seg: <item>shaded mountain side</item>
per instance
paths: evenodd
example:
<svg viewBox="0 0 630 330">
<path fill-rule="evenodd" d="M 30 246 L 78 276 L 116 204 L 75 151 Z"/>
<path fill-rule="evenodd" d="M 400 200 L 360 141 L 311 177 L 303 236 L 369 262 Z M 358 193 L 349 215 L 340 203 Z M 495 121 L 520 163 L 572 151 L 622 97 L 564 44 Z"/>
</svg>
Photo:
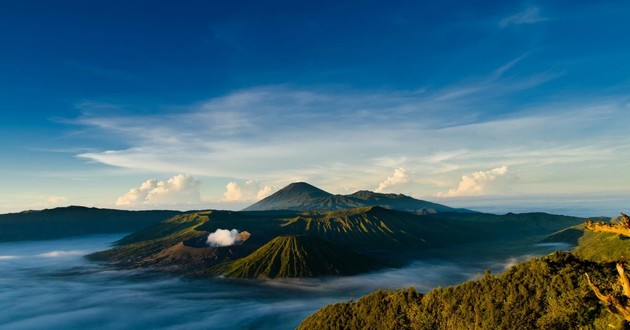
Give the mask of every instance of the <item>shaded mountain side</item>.
<svg viewBox="0 0 630 330">
<path fill-rule="evenodd" d="M 373 191 L 362 190 L 346 196 L 347 198 L 365 206 L 379 206 L 390 209 L 420 214 L 426 214 L 446 212 L 465 213 L 478 213 L 471 210 L 460 208 L 453 208 L 440 204 L 422 200 L 419 200 L 412 197 L 401 194 L 390 194 L 371 192 Z"/>
<path fill-rule="evenodd" d="M 580 259 L 569 253 L 557 252 L 545 257 L 535 258 L 514 266 L 499 276 L 494 276 L 488 272 L 480 278 L 452 287 L 434 289 L 424 295 L 419 293 L 413 288 L 395 291 L 378 291 L 363 297 L 355 302 L 338 303 L 326 306 L 304 320 L 297 329 L 486 329 L 606 329 L 610 325 L 622 328 L 622 319 L 607 312 L 589 287 L 584 274 L 589 273 L 598 286 L 615 280 L 614 265 L 591 262 Z"/>
<path fill-rule="evenodd" d="M 302 182 L 298 182 L 289 185 L 268 197 L 244 209 L 244 211 L 287 210 L 296 210 L 300 211 L 315 210 L 336 210 L 347 209 L 371 206 L 379 206 L 390 209 L 420 214 L 428 214 L 440 212 L 474 212 L 466 209 L 458 209 L 435 203 L 415 199 L 411 197 L 400 194 L 385 194 L 368 191 L 359 191 L 349 195 L 333 195 L 309 184 Z"/>
<path fill-rule="evenodd" d="M 190 213 L 177 215 L 168 219 L 165 219 L 159 223 L 146 228 L 140 231 L 129 234 L 116 242 L 115 244 L 120 246 L 143 241 L 161 239 L 175 233 L 186 229 L 192 226 L 195 227 L 208 221 L 211 214 L 212 214 L 216 211 L 201 211 Z"/>
<path fill-rule="evenodd" d="M 311 236 L 278 236 L 248 256 L 235 261 L 221 264 L 212 269 L 213 273 L 227 277 L 244 278 L 279 278 L 312 277 L 331 275 L 350 275 L 365 272 L 383 267 L 383 264 L 371 258 L 331 244 L 320 238 Z"/>
<path fill-rule="evenodd" d="M 540 241 L 542 243 L 567 243 L 575 246 L 578 245 L 579 238 L 583 236 L 585 228 L 584 229 L 584 224 L 579 224 L 571 227 L 560 230 L 549 235 Z"/>
<path fill-rule="evenodd" d="M 145 262 L 146 258 L 178 243 L 185 241 L 192 245 L 203 245 L 208 234 L 219 229 L 234 229 L 252 234 L 244 244 L 255 249 L 262 246 L 278 236 L 287 235 L 304 235 L 317 236 L 341 246 L 365 249 L 403 249 L 427 246 L 427 239 L 431 243 L 441 244 L 451 242 L 451 238 L 464 236 L 464 230 L 459 229 L 449 221 L 436 220 L 408 213 L 389 210 L 377 207 L 324 212 L 291 213 L 274 211 L 256 212 L 206 211 L 179 215 L 143 230 L 129 235 L 120 240 L 115 248 L 93 254 L 92 258 L 128 264 Z"/>
<path fill-rule="evenodd" d="M 491 225 L 491 231 L 487 234 L 494 235 L 511 235 L 514 233 L 520 233 L 520 235 L 548 235 L 554 232 L 583 223 L 587 219 L 578 217 L 551 214 L 540 212 L 533 212 L 529 213 L 508 213 L 503 215 L 499 215 L 483 213 L 441 213 L 434 215 L 434 217 L 474 223 Z"/>
<path fill-rule="evenodd" d="M 471 235 L 468 229 L 469 224 L 463 224 L 467 228 L 460 228 L 460 222 L 451 220 L 435 219 L 429 216 L 425 216 L 385 209 L 380 207 L 366 207 L 362 208 L 332 211 L 313 211 L 289 213 L 284 212 L 277 216 L 276 211 L 258 212 L 234 212 L 228 216 L 224 211 L 214 211 L 207 222 L 197 228 L 209 233 L 222 228 L 231 228 L 248 231 L 252 234 L 252 242 L 260 242 L 265 243 L 277 236 L 286 235 L 304 235 L 320 237 L 334 244 L 353 248 L 368 249 L 416 248 L 434 245 L 443 245 L 460 238 L 466 241 L 479 236 Z M 489 227 L 482 224 L 481 227 Z"/>
<path fill-rule="evenodd" d="M 120 233 L 137 231 L 167 219 L 183 212 L 158 210 L 152 211 L 130 211 L 69 206 L 37 211 L 28 211 L 0 215 L 0 241 L 40 240 L 45 239 L 55 239 L 74 236 L 93 234 Z"/>
<path fill-rule="evenodd" d="M 312 203 L 315 201 L 319 201 L 327 198 L 333 196 L 333 195 L 309 184 L 304 182 L 297 182 L 288 185 L 273 194 L 246 208 L 242 211 L 256 211 L 279 210 L 301 210 L 312 209 Z"/>
<path fill-rule="evenodd" d="M 213 232 L 218 229 L 236 229 L 240 231 L 247 231 L 253 236 L 250 240 L 257 241 L 263 236 L 268 238 L 259 245 L 261 245 L 265 243 L 275 236 L 275 233 L 283 222 L 299 214 L 299 212 L 291 211 L 242 212 L 215 210 L 203 211 L 185 214 L 168 219 L 160 223 L 124 237 L 115 244 L 120 245 L 124 245 L 143 241 L 160 239 L 169 234 L 194 226 L 199 233 L 205 233 Z"/>
<path fill-rule="evenodd" d="M 160 224 L 130 235 L 122 239 L 120 245 L 110 249 L 93 253 L 86 257 L 93 260 L 113 262 L 128 266 L 137 265 L 141 265 L 144 259 L 161 251 L 185 241 L 198 238 L 203 235 L 208 234 L 195 228 L 209 220 L 208 219 L 209 212 L 199 212 L 197 213 L 179 215 L 167 220 Z"/>
</svg>

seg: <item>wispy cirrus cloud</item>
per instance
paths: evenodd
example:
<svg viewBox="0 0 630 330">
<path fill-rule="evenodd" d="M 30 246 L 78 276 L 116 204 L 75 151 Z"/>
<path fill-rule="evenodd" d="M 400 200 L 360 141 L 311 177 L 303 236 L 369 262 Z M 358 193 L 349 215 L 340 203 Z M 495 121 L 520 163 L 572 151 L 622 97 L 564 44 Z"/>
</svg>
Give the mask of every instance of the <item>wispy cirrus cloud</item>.
<svg viewBox="0 0 630 330">
<path fill-rule="evenodd" d="M 370 189 L 392 175 L 392 168 L 402 168 L 421 175 L 398 187 L 403 192 L 430 196 L 454 186 L 462 175 L 503 164 L 519 170 L 525 184 L 554 171 L 562 164 L 591 164 L 597 159 L 629 161 L 618 152 L 628 147 L 610 142 L 624 137 L 626 132 L 621 123 L 629 120 L 622 97 L 558 101 L 538 100 L 527 105 L 509 103 L 509 98 L 520 91 L 531 90 L 553 78 L 552 72 L 519 77 L 506 75 L 527 56 L 521 56 L 498 68 L 488 76 L 434 90 L 400 91 L 379 90 L 370 92 L 298 88 L 287 86 L 266 86 L 238 91 L 191 106 L 183 111 L 158 115 L 103 115 L 88 112 L 74 122 L 85 128 L 116 139 L 126 146 L 78 154 L 80 158 L 112 166 L 158 173 L 188 173 L 198 176 L 229 178 L 224 182 L 236 184 L 217 193 L 224 200 L 250 199 L 266 186 L 279 187 L 293 180 L 308 180 L 332 191 Z M 253 178 L 259 185 L 255 190 L 236 182 L 246 182 Z M 531 184 L 529 189 L 540 188 L 544 183 Z"/>
<path fill-rule="evenodd" d="M 533 24 L 546 21 L 550 19 L 541 15 L 539 7 L 533 6 L 535 7 L 529 7 L 522 11 L 518 13 L 504 18 L 499 21 L 499 25 L 502 27 L 506 27 L 510 25 Z"/>
</svg>

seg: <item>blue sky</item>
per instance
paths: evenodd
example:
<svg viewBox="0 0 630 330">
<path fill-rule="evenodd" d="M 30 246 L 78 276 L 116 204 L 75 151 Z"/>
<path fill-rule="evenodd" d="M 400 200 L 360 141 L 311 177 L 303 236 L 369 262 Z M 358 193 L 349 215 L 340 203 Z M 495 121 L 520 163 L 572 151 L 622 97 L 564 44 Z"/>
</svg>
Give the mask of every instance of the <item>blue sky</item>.
<svg viewBox="0 0 630 330">
<path fill-rule="evenodd" d="M 140 1 L 6 1 L 0 14 L 0 105 L 4 117 L 0 124 L 3 181 L 0 187 L 0 213 L 73 204 L 119 208 L 238 209 L 294 181 L 306 181 L 334 193 L 348 193 L 361 189 L 401 193 L 446 204 L 499 212 L 544 210 L 575 214 L 615 214 L 628 204 L 629 190 L 630 141 L 627 129 L 630 124 L 630 45 L 628 41 L 630 6 L 624 1 L 579 2 L 575 1 L 518 2 L 414 1 L 308 2 L 286 1 L 182 1 L 175 3 Z"/>
</svg>

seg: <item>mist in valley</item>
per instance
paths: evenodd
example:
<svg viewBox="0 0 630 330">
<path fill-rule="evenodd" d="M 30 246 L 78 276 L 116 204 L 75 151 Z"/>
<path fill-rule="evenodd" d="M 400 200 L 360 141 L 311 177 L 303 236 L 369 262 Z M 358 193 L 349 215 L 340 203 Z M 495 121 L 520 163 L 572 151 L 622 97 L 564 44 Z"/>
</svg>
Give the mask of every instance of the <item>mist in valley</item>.
<svg viewBox="0 0 630 330">
<path fill-rule="evenodd" d="M 15 329 L 84 329 L 107 328 L 141 328 L 164 329 L 195 328 L 229 329 L 238 328 L 275 329 L 290 329 L 298 325 L 301 320 L 326 304 L 358 298 L 377 289 L 392 289 L 413 286 L 423 293 L 435 287 L 453 285 L 478 276 L 487 269 L 500 272 L 515 263 L 533 256 L 546 254 L 558 249 L 566 249 L 567 245 L 546 245 L 534 244 L 511 251 L 507 249 L 490 257 L 475 258 L 474 253 L 449 256 L 448 251 L 431 253 L 405 267 L 349 277 L 263 281 L 237 280 L 219 278 L 192 279 L 146 270 L 123 270 L 88 261 L 83 256 L 91 252 L 107 248 L 123 235 L 101 235 L 52 241 L 35 241 L 0 244 L 0 311 L 0 328 Z M 474 247 L 462 248 L 468 251 L 487 251 L 490 247 Z"/>
</svg>

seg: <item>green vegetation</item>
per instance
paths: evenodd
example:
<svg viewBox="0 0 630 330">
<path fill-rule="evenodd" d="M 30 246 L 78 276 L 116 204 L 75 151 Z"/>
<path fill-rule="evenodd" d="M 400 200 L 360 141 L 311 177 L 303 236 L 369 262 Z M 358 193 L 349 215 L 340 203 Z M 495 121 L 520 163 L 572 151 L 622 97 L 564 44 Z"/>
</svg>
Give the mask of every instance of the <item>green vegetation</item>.
<svg viewBox="0 0 630 330">
<path fill-rule="evenodd" d="M 298 329 L 536 329 L 628 329 L 630 319 L 630 279 L 625 273 L 621 260 L 630 253 L 630 237 L 617 233 L 630 227 L 630 218 L 622 214 L 621 219 L 613 219 L 612 224 L 589 222 L 564 229 L 547 236 L 543 241 L 579 243 L 574 252 L 556 252 L 545 257 L 534 258 L 512 267 L 500 276 L 494 276 L 489 271 L 479 278 L 453 287 L 435 289 L 422 295 L 412 288 L 395 291 L 377 291 L 358 300 L 326 306 L 303 321 Z M 546 215 L 533 220 L 517 219 L 523 215 L 509 215 L 512 223 L 527 222 L 527 227 L 550 228 L 544 221 Z M 493 218 L 480 215 L 464 215 L 470 220 L 487 221 Z"/>
<path fill-rule="evenodd" d="M 455 241 L 460 242 L 465 242 L 480 238 L 479 235 L 470 235 L 469 224 L 446 219 L 442 219 L 385 209 L 381 207 L 365 207 L 356 209 L 322 212 L 305 212 L 289 220 L 282 224 L 282 232 L 288 234 L 308 235 L 320 237 L 339 245 L 365 249 L 418 248 L 451 244 Z"/>
<path fill-rule="evenodd" d="M 132 232 L 140 230 L 181 213 L 177 211 L 128 211 L 71 206 L 37 211 L 28 211 L 17 213 L 4 214 L 0 215 L 0 241 L 14 241 L 52 239 L 83 235 Z"/>
<path fill-rule="evenodd" d="M 582 258 L 589 260 L 596 261 L 610 262 L 618 260 L 624 257 L 630 257 L 630 238 L 619 234 L 585 231 L 583 236 L 580 237 L 578 246 L 574 249 L 574 253 Z"/>
<path fill-rule="evenodd" d="M 359 252 L 392 265 L 403 265 L 420 253 L 427 253 L 428 249 L 457 246 L 468 243 L 502 241 L 511 247 L 528 246 L 524 241 L 531 241 L 530 235 L 544 235 L 563 227 L 568 223 L 573 225 L 582 219 L 535 213 L 531 214 L 499 216 L 495 215 L 446 213 L 421 215 L 372 206 L 353 209 L 330 211 L 254 211 L 244 212 L 222 211 L 205 211 L 178 215 L 121 239 L 114 248 L 89 255 L 91 259 L 111 262 L 128 267 L 142 267 L 153 266 L 194 275 L 209 275 L 217 272 L 212 270 L 226 262 L 237 261 L 230 266 L 255 264 L 261 271 L 251 271 L 248 265 L 241 274 L 222 267 L 220 273 L 238 277 L 314 276 L 334 274 L 347 274 L 374 269 L 374 260 L 357 257 L 346 268 L 338 267 L 340 271 L 322 270 L 324 262 L 333 263 L 335 259 L 328 255 L 321 259 L 315 259 L 316 253 L 307 254 L 302 261 L 308 265 L 299 265 L 300 272 L 283 271 L 277 274 L 273 264 L 259 265 L 279 261 L 269 256 L 259 258 L 263 253 L 252 255 L 250 259 L 239 260 L 280 236 L 307 236 L 319 238 L 326 241 L 316 246 L 323 250 L 339 250 L 323 246 L 329 244 Z M 207 235 L 219 229 L 236 229 L 241 232 L 247 232 L 247 240 L 225 249 L 206 246 Z M 298 256 L 303 256 L 295 249 L 287 249 Z M 282 261 L 281 264 L 294 265 L 293 261 Z M 499 253 L 492 250 L 481 253 Z M 459 251 L 455 247 L 450 253 Z"/>
<path fill-rule="evenodd" d="M 232 262 L 221 264 L 213 268 L 212 272 L 226 277 L 247 278 L 276 278 L 299 277 L 312 277 L 330 275 L 350 275 L 368 271 L 383 267 L 382 264 L 370 258 L 333 245 L 320 238 L 309 236 L 278 236 L 248 256 Z"/>
<path fill-rule="evenodd" d="M 607 313 L 589 286 L 583 273 L 589 273 L 599 286 L 615 278 L 613 265 L 586 261 L 564 252 L 557 252 L 546 257 L 535 258 L 515 266 L 499 276 L 495 276 L 487 272 L 480 278 L 454 287 L 434 289 L 425 295 L 419 294 L 413 288 L 393 292 L 379 291 L 361 298 L 356 302 L 340 303 L 327 306 L 304 320 L 298 329 L 576 329 L 580 328 L 589 329 L 606 328 L 610 325 L 621 327 L 623 322 L 622 318 Z"/>
<path fill-rule="evenodd" d="M 590 220 L 585 223 L 585 228 L 584 235 L 579 238 L 578 245 L 574 251 L 575 254 L 585 259 L 596 261 L 612 262 L 623 258 L 630 257 L 630 230 L 628 229 L 630 225 L 630 218 L 621 212 L 621 216 L 605 221 L 594 222 Z"/>
</svg>

